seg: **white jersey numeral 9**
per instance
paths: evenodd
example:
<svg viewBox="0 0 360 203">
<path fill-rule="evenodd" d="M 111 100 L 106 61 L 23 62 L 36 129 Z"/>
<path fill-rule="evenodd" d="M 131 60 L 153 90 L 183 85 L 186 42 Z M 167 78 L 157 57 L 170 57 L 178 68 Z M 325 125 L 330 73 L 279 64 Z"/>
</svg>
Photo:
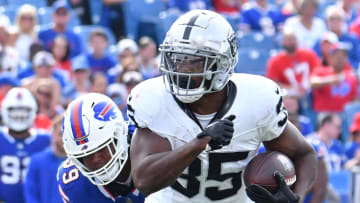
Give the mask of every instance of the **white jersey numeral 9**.
<svg viewBox="0 0 360 203">
<path fill-rule="evenodd" d="M 63 174 L 62 179 L 62 180 L 64 184 L 68 184 L 78 179 L 79 177 L 79 170 L 76 168 L 72 168 L 74 169 L 69 170 L 69 172 Z"/>
</svg>

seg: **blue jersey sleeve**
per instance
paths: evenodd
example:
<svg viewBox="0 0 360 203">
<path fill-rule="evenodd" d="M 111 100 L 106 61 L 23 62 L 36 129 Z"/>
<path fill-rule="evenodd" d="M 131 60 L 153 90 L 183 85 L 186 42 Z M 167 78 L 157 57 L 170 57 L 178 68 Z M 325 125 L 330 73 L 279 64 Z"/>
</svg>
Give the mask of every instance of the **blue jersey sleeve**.
<svg viewBox="0 0 360 203">
<path fill-rule="evenodd" d="M 40 203 L 41 201 L 40 192 L 41 194 L 39 183 L 39 173 L 38 166 L 41 166 L 41 163 L 38 163 L 35 155 L 31 160 L 29 166 L 24 185 L 24 191 L 25 201 L 28 203 Z"/>
<path fill-rule="evenodd" d="M 77 168 L 72 164 L 70 160 L 65 160 L 60 166 L 58 170 L 57 179 L 60 193 L 64 202 L 79 203 L 84 203 L 82 202 L 91 203 L 127 203 L 126 199 L 131 199 L 135 203 L 144 203 L 144 197 L 139 192 L 135 190 L 127 196 L 121 197 L 115 197 L 110 193 L 106 187 L 102 186 L 97 186 L 91 183 L 87 178 L 83 176 Z"/>
<path fill-rule="evenodd" d="M 80 177 L 80 172 L 73 164 L 69 159 L 67 159 L 59 166 L 58 170 L 57 179 L 59 186 L 59 192 L 64 202 L 77 202 L 79 196 L 82 197 L 86 197 L 86 194 L 83 193 L 83 190 L 81 190 L 83 182 L 83 178 Z"/>
</svg>

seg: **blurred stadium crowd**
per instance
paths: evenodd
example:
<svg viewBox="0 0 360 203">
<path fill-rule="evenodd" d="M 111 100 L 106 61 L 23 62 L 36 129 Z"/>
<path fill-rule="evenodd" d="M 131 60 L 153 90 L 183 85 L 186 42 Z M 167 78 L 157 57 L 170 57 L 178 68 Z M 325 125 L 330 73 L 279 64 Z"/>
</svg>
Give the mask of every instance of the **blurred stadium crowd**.
<svg viewBox="0 0 360 203">
<path fill-rule="evenodd" d="M 8 91 L 14 87 L 23 86 L 30 90 L 36 99 L 38 107 L 36 118 L 32 127 L 46 131 L 58 132 L 59 117 L 71 100 L 86 92 L 97 92 L 110 96 L 120 108 L 126 118 L 126 101 L 128 94 L 135 85 L 144 80 L 160 75 L 159 68 L 160 58 L 156 49 L 165 36 L 166 31 L 179 15 L 191 9 L 210 9 L 222 14 L 237 32 L 239 62 L 234 72 L 258 74 L 268 77 L 279 83 L 284 90 L 284 103 L 289 113 L 289 118 L 318 150 L 319 159 L 325 159 L 333 194 L 329 201 L 342 202 L 360 202 L 360 195 L 355 192 L 356 178 L 350 171 L 356 171 L 360 164 L 360 105 L 359 99 L 360 25 L 360 1 L 354 0 L 113 0 L 0 0 L 0 103 Z M 20 182 L 25 182 L 25 202 L 36 202 L 35 198 L 44 198 L 37 192 L 30 189 L 40 183 L 21 175 Z M 0 150 L 0 187 L 6 187 L 6 176 L 13 175 L 1 161 L 5 153 Z M 48 188 L 45 196 L 53 196 L 58 193 L 56 184 L 53 192 Z M 60 163 L 64 158 L 63 154 L 58 156 L 56 163 Z M 44 200 L 39 202 L 55 202 L 58 200 Z M 3 195 L 0 190 L 0 199 L 4 199 Z M 32 200 L 31 193 L 37 194 Z"/>
</svg>

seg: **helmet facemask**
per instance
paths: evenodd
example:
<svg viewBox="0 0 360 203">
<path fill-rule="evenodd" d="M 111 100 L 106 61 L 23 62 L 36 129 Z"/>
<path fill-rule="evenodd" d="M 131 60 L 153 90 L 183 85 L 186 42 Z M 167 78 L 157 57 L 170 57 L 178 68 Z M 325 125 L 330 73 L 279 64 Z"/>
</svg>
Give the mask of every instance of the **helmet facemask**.
<svg viewBox="0 0 360 203">
<path fill-rule="evenodd" d="M 163 45 L 160 50 L 162 50 L 161 63 L 160 69 L 163 74 L 164 82 L 167 90 L 177 97 L 182 103 L 191 103 L 198 100 L 205 94 L 217 91 L 223 89 L 214 88 L 216 76 L 224 72 L 218 68 L 218 56 L 210 53 L 202 53 L 198 50 L 195 55 L 193 50 L 189 50 L 189 53 L 184 52 L 184 49 L 181 53 L 166 51 Z"/>
<path fill-rule="evenodd" d="M 12 130 L 18 132 L 24 131 L 25 130 L 31 127 L 34 121 L 36 112 L 32 109 L 30 107 L 24 106 L 10 106 L 5 109 L 4 115 L 6 115 L 3 119 L 6 126 Z"/>
<path fill-rule="evenodd" d="M 92 151 L 88 151 L 87 153 L 83 154 L 76 154 L 78 155 L 72 154 L 73 155 L 68 154 L 69 157 L 81 172 L 85 176 L 95 185 L 106 185 L 110 183 L 116 179 L 119 175 L 124 167 L 127 161 L 128 157 L 128 147 L 124 147 L 124 137 L 123 133 L 115 132 L 115 136 L 109 139 L 101 145 Z M 104 149 L 110 154 L 110 160 L 106 164 L 99 168 L 95 170 L 91 170 L 83 163 L 83 158 Z"/>
</svg>

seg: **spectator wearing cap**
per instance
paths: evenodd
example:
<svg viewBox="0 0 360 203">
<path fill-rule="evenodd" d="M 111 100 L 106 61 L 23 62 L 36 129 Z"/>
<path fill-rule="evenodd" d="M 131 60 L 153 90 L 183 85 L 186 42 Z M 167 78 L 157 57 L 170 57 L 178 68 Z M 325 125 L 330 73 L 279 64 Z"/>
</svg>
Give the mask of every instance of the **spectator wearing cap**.
<svg viewBox="0 0 360 203">
<path fill-rule="evenodd" d="M 343 26 L 344 28 L 345 24 L 346 15 L 344 11 L 341 7 L 335 5 L 333 6 L 329 6 L 326 10 L 326 20 L 329 31 L 330 31 L 336 34 L 340 42 L 341 42 L 345 44 L 349 47 L 348 54 L 349 61 L 352 67 L 356 69 L 358 68 L 358 66 L 360 59 L 360 53 L 359 42 L 360 42 L 354 34 L 350 34 L 346 31 L 344 31 Z"/>
<path fill-rule="evenodd" d="M 56 36 L 60 34 L 66 36 L 70 46 L 70 57 L 74 57 L 82 53 L 82 43 L 80 37 L 70 29 L 67 28 L 67 25 L 71 18 L 70 8 L 66 0 L 59 0 L 53 3 L 53 9 L 54 11 L 52 16 L 53 22 L 53 26 L 40 31 L 39 34 L 39 38 L 43 43 L 46 50 L 50 51 L 52 45 Z"/>
<path fill-rule="evenodd" d="M 73 59 L 72 72 L 72 79 L 70 84 L 65 88 L 64 93 L 64 99 L 65 97 L 64 105 L 66 105 L 81 95 L 89 92 L 91 84 L 89 79 L 91 71 L 86 59 L 84 56 L 80 56 Z"/>
<path fill-rule="evenodd" d="M 33 69 L 34 73 L 32 76 L 25 78 L 21 81 L 24 86 L 31 86 L 32 83 L 35 79 L 40 78 L 46 78 L 55 79 L 62 89 L 64 89 L 68 82 L 68 80 L 62 73 L 55 69 L 54 70 L 55 61 L 51 53 L 44 51 L 40 51 L 34 56 L 33 63 Z"/>
<path fill-rule="evenodd" d="M 327 30 L 324 22 L 322 19 L 315 16 L 318 6 L 317 0 L 300 0 L 298 12 L 298 15 L 289 18 L 285 21 L 284 25 L 284 29 L 289 28 L 293 30 L 296 35 L 298 42 L 298 47 L 306 47 L 311 49 Z"/>
<path fill-rule="evenodd" d="M 321 59 L 321 61 L 322 65 L 327 66 L 328 66 L 330 58 L 329 51 L 334 46 L 339 42 L 337 35 L 334 33 L 329 31 L 325 33 L 324 33 L 320 40 L 314 45 L 313 49 L 316 53 Z"/>
<path fill-rule="evenodd" d="M 126 59 L 131 58 L 132 58 L 136 59 L 138 56 L 138 46 L 134 40 L 130 39 L 123 39 L 119 41 L 117 45 L 117 51 L 118 59 L 119 63 L 115 66 L 110 69 L 107 73 L 108 81 L 110 84 L 114 82 L 119 76 L 123 70 L 123 63 Z"/>
<path fill-rule="evenodd" d="M 330 56 L 329 65 L 327 66 L 320 66 L 316 68 L 312 73 L 310 77 L 310 82 L 313 89 L 313 109 L 317 112 L 342 112 L 346 104 L 357 99 L 357 79 L 352 69 L 346 69 L 347 59 L 347 51 L 348 49 L 346 45 L 339 42 L 329 51 Z"/>
<path fill-rule="evenodd" d="M 244 32 L 255 31 L 259 31 L 264 33 L 268 35 L 274 35 L 278 29 L 284 22 L 286 18 L 280 11 L 280 9 L 276 7 L 269 4 L 267 0 L 256 0 L 243 4 L 242 9 L 239 26 L 239 30 Z"/>
<path fill-rule="evenodd" d="M 88 63 L 91 68 L 91 73 L 100 72 L 106 74 L 108 70 L 116 65 L 115 61 L 111 56 L 106 53 L 106 49 L 108 45 L 108 38 L 104 30 L 100 28 L 99 28 L 92 31 L 89 37 L 89 42 L 91 50 L 91 52 L 87 53 L 86 56 Z"/>
<path fill-rule="evenodd" d="M 10 74 L 14 77 L 16 77 L 18 73 L 18 69 L 20 64 L 20 58 L 19 54 L 16 49 L 12 48 L 14 47 L 9 46 L 10 28 L 11 25 L 8 17 L 6 16 L 1 14 L 0 17 L 0 73 L 4 73 L 5 72 Z"/>
<path fill-rule="evenodd" d="M 15 23 L 14 30 L 11 34 L 10 39 L 10 45 L 12 46 L 19 52 L 20 58 L 23 61 L 29 61 L 30 49 L 31 44 L 37 40 L 37 32 L 35 31 L 35 27 L 37 24 L 37 14 L 36 9 L 33 5 L 25 4 L 20 7 L 17 10 Z"/>
<path fill-rule="evenodd" d="M 140 38 L 139 43 L 139 53 L 140 71 L 143 75 L 144 78 L 147 79 L 159 76 L 161 74 L 159 70 L 157 56 L 157 49 L 155 42 L 149 37 L 144 36 Z"/>
<path fill-rule="evenodd" d="M 306 93 L 310 92 L 310 85 L 309 78 L 311 73 L 320 63 L 320 61 L 316 54 L 311 50 L 306 48 L 298 48 L 296 35 L 293 30 L 289 29 L 285 29 L 283 32 L 282 41 L 282 45 L 284 50 L 270 58 L 267 67 L 267 77 L 277 82 L 282 88 L 286 89 L 288 93 L 299 98 L 305 97 Z"/>
<path fill-rule="evenodd" d="M 360 166 L 360 112 L 359 112 L 355 114 L 354 118 L 349 130 L 351 134 L 350 138 L 350 142 L 347 144 L 346 149 L 346 155 L 348 160 L 345 166 L 346 169 L 350 169 L 355 166 Z"/>
<path fill-rule="evenodd" d="M 131 39 L 123 39 L 122 41 L 121 39 L 117 45 L 118 54 L 118 58 L 120 62 L 124 59 L 130 57 L 137 57 L 138 53 L 138 46 L 135 41 L 134 41 Z"/>
</svg>

